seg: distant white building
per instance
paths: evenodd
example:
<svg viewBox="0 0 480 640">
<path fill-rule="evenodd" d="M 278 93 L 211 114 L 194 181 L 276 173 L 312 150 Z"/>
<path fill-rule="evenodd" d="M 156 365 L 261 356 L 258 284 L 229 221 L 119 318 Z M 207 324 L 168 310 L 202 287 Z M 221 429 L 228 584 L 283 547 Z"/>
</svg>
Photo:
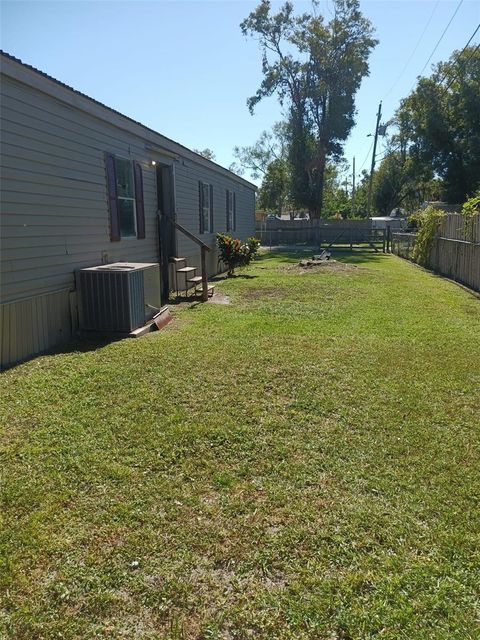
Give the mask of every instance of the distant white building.
<svg viewBox="0 0 480 640">
<path fill-rule="evenodd" d="M 399 208 L 397 208 L 391 211 L 390 216 L 379 216 L 371 217 L 372 224 L 372 228 L 377 229 L 385 229 L 389 228 L 393 230 L 405 229 L 407 225 L 407 212 Z"/>
</svg>

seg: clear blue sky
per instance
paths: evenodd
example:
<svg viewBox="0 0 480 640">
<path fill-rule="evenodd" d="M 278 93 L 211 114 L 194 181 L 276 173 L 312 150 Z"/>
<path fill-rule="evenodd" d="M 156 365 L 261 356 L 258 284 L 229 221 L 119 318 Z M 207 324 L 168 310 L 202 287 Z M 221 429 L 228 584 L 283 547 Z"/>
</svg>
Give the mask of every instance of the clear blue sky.
<svg viewBox="0 0 480 640">
<path fill-rule="evenodd" d="M 65 0 L 58 2 L 9 0 L 1 2 L 1 48 L 81 91 L 191 148 L 212 148 L 220 165 L 228 166 L 233 160 L 233 146 L 251 144 L 281 116 L 275 97 L 262 102 L 252 118 L 246 107 L 246 98 L 255 92 L 261 80 L 260 56 L 257 43 L 242 36 L 238 25 L 258 3 L 240 0 L 207 2 L 203 1 L 87 1 Z M 357 98 L 357 123 L 345 147 L 349 162 L 355 154 L 358 172 L 365 159 L 372 139 L 366 136 L 374 129 L 378 102 L 383 99 L 383 122 L 392 116 L 401 98 L 408 94 L 460 0 L 372 1 L 361 2 L 363 12 L 373 23 L 380 43 L 371 57 L 371 74 L 364 80 Z M 456 16 L 424 73 L 436 62 L 447 59 L 454 49 L 462 49 L 480 21 L 480 1 L 463 0 Z M 429 25 L 413 57 L 397 82 L 397 78 L 404 68 L 429 20 Z M 310 2 L 293 2 L 299 11 L 309 10 Z M 328 16 L 332 2 L 321 1 L 321 11 Z M 480 31 L 473 42 L 480 42 Z M 370 157 L 363 167 L 369 167 Z"/>
</svg>

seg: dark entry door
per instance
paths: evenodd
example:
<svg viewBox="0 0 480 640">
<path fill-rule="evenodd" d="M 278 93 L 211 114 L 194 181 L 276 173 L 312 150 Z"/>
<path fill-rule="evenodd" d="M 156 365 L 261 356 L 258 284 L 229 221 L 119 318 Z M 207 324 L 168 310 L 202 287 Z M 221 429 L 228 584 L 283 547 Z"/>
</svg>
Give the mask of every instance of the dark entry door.
<svg viewBox="0 0 480 640">
<path fill-rule="evenodd" d="M 162 303 L 167 302 L 170 290 L 169 275 L 169 260 L 176 255 L 176 242 L 174 222 L 173 172 L 171 167 L 167 165 L 157 164 L 156 168 L 158 213 L 160 256 L 161 273 Z"/>
</svg>

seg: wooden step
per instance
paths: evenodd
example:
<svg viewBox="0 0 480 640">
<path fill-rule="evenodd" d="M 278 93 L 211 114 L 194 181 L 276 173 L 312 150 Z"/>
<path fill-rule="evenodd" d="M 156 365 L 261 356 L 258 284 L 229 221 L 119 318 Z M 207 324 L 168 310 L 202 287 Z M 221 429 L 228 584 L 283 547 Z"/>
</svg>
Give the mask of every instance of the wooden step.
<svg viewBox="0 0 480 640">
<path fill-rule="evenodd" d="M 202 276 L 195 276 L 193 277 L 188 279 L 187 281 L 190 283 L 197 284 L 202 282 Z"/>
<path fill-rule="evenodd" d="M 184 274 L 191 273 L 192 271 L 194 272 L 196 271 L 196 267 L 182 267 L 184 268 L 177 269 L 176 272 L 179 273 L 186 273 Z"/>
<path fill-rule="evenodd" d="M 170 257 L 169 260 L 169 262 L 173 263 L 186 262 L 186 258 L 178 257 Z"/>
<path fill-rule="evenodd" d="M 208 285 L 207 286 L 207 291 L 210 298 L 213 294 L 215 289 L 215 285 L 210 284 Z M 203 289 L 198 289 L 196 293 L 196 295 L 201 295 L 203 291 L 201 290 Z"/>
</svg>

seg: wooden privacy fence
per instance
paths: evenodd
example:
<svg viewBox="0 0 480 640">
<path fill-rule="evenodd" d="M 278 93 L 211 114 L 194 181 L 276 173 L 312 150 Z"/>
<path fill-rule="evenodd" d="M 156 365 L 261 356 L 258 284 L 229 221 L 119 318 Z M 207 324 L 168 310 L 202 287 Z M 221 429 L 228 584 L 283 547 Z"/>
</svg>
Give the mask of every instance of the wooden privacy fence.
<svg viewBox="0 0 480 640">
<path fill-rule="evenodd" d="M 480 292 L 480 214 L 475 215 L 471 220 L 466 222 L 465 217 L 459 214 L 447 214 L 441 222 L 433 242 L 427 267 L 439 273 L 463 284 L 475 290 Z M 392 252 L 404 258 L 412 260 L 416 234 L 410 233 L 401 233 L 393 232 L 392 237 Z"/>
<path fill-rule="evenodd" d="M 376 251 L 381 250 L 385 251 L 387 233 L 384 229 L 373 229 L 371 220 L 336 220 L 332 221 L 326 220 L 273 220 L 256 224 L 256 235 L 264 246 L 295 246 L 299 245 L 329 248 L 334 246 L 353 249 L 354 246 L 362 245 L 363 249 L 366 245 Z"/>
</svg>

